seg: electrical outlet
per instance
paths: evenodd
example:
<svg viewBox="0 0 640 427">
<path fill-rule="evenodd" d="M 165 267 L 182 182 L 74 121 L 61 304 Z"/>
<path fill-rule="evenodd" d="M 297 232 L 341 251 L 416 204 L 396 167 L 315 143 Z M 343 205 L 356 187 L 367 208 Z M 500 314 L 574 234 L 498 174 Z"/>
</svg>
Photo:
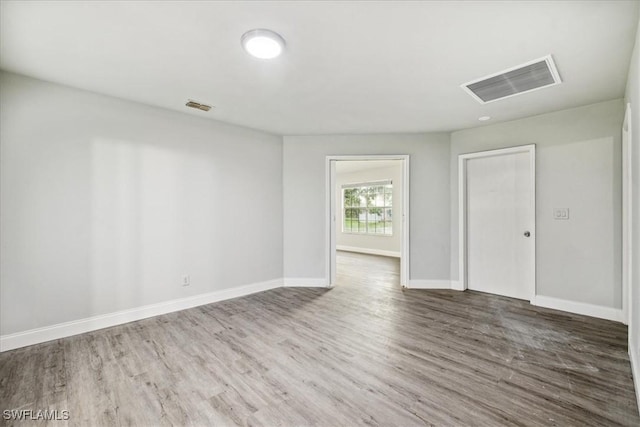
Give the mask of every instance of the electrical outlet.
<svg viewBox="0 0 640 427">
<path fill-rule="evenodd" d="M 182 286 L 189 286 L 190 284 L 190 276 L 188 275 L 183 275 L 182 278 Z"/>
<path fill-rule="evenodd" d="M 553 215 L 555 220 L 568 220 L 569 218 L 569 209 L 567 208 L 554 208 Z"/>
</svg>

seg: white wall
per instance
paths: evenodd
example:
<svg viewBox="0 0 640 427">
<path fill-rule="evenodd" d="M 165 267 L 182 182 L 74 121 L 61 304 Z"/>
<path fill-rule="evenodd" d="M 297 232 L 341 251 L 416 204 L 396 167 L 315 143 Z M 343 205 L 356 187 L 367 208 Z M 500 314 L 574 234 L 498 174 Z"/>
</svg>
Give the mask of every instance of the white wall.
<svg viewBox="0 0 640 427">
<path fill-rule="evenodd" d="M 375 161 L 365 162 L 381 165 L 380 167 L 346 173 L 341 166 L 348 162 L 340 161 L 336 162 L 336 218 L 336 241 L 338 248 L 342 247 L 357 248 L 367 250 L 380 251 L 400 257 L 402 242 L 402 161 L 397 160 L 389 161 Z M 392 226 L 393 232 L 392 236 L 359 234 L 343 232 L 342 228 L 344 212 L 342 208 L 342 185 L 347 184 L 381 181 L 382 180 L 392 180 L 393 186 L 392 199 L 393 203 L 392 212 Z"/>
<path fill-rule="evenodd" d="M 306 136 L 279 137 L 86 92 L 3 72 L 0 77 L 0 216 L 1 335 L 276 278 L 325 278 L 325 159 L 327 155 L 410 154 L 411 280 L 457 280 L 457 154 L 536 142 L 538 151 L 538 294 L 615 308 L 621 306 L 620 171 L 620 130 L 623 114 L 623 103 L 619 100 L 454 133 L 377 135 Z M 638 48 L 636 44 L 627 93 L 628 101 L 638 105 Z M 638 161 L 635 157 L 634 245 L 638 248 Z M 561 223 L 550 218 L 553 207 L 570 207 L 572 220 Z M 634 276 L 636 321 L 638 325 L 638 275 Z M 191 274 L 192 286 L 180 287 L 180 275 Z M 639 122 L 640 106 L 634 108 L 635 127 Z M 637 155 L 639 131 L 633 135 Z"/>
<path fill-rule="evenodd" d="M 1 220 L 0 227 L 1 335 L 116 311 L 282 277 L 282 139 L 268 134 L 86 92 L 3 72 L 0 77 Z M 181 287 L 181 274 L 191 275 L 191 287 Z"/>
<path fill-rule="evenodd" d="M 410 154 L 410 258 L 410 279 L 448 280 L 450 258 L 449 225 L 449 135 L 445 133 L 427 134 L 308 136 L 284 136 L 284 272 L 285 278 L 325 278 L 325 262 L 329 252 L 325 245 L 325 160 L 327 155 L 398 154 Z"/>
<path fill-rule="evenodd" d="M 537 244 L 537 295 L 613 308 L 621 308 L 621 128 L 623 116 L 623 104 L 620 99 L 489 126 L 455 132 L 451 135 L 451 243 L 452 247 L 451 268 L 452 279 L 458 279 L 458 196 L 457 161 L 458 154 L 528 144 L 536 144 L 536 166 L 537 204 L 536 208 Z M 552 214 L 555 207 L 570 208 L 570 221 L 554 220 Z"/>
<path fill-rule="evenodd" d="M 633 154 L 632 177 L 633 194 L 632 219 L 632 264 L 633 268 L 632 277 L 632 300 L 630 301 L 632 316 L 629 326 L 629 352 L 633 366 L 635 385 L 640 409 L 640 275 L 640 19 L 635 44 L 631 60 L 625 96 L 625 101 L 631 104 L 632 114 L 632 150 Z"/>
</svg>

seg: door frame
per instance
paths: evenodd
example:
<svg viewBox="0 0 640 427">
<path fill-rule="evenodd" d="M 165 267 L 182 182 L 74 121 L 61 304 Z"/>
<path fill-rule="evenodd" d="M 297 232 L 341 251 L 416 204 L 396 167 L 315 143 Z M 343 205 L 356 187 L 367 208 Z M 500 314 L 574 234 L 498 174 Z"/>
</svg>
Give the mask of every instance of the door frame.
<svg viewBox="0 0 640 427">
<path fill-rule="evenodd" d="M 325 248 L 326 258 L 325 274 L 327 279 L 327 286 L 332 287 L 336 282 L 336 214 L 337 210 L 336 201 L 336 190 L 335 186 L 336 180 L 335 161 L 401 160 L 403 180 L 401 190 L 403 195 L 402 212 L 402 233 L 400 277 L 400 283 L 402 287 L 407 287 L 409 279 L 410 264 L 409 241 L 409 192 L 410 187 L 409 178 L 409 155 L 328 155 L 325 160 L 326 182 Z"/>
<path fill-rule="evenodd" d="M 521 153 L 528 153 L 530 158 L 532 189 L 531 209 L 533 210 L 533 223 L 530 231 L 534 240 L 533 273 L 534 277 L 533 284 L 533 289 L 529 289 L 530 302 L 534 301 L 536 293 L 536 199 L 535 159 L 535 144 L 534 144 L 462 154 L 458 155 L 458 198 L 459 252 L 459 283 L 455 289 L 464 291 L 468 288 L 467 267 L 467 161 L 473 159 Z"/>
<path fill-rule="evenodd" d="M 631 262 L 633 254 L 632 239 L 633 197 L 633 183 L 632 179 L 633 161 L 631 111 L 631 104 L 627 102 L 622 129 L 622 258 L 622 266 L 623 270 L 622 279 L 622 317 L 623 323 L 630 326 L 629 337 L 631 333 L 632 299 L 632 291 L 633 275 L 638 273 L 633 270 L 633 263 Z"/>
</svg>

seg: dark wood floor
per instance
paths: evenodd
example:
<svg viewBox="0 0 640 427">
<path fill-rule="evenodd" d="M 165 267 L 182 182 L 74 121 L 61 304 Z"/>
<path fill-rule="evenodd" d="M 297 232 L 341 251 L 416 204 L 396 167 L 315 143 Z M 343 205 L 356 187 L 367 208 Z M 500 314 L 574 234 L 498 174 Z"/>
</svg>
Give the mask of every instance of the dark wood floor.
<svg viewBox="0 0 640 427">
<path fill-rule="evenodd" d="M 554 425 L 567 426 L 640 425 L 626 348 L 626 327 L 620 324 L 533 307 L 526 302 L 474 292 L 399 290 L 397 259 L 340 253 L 338 283 L 333 289 L 283 288 L 0 354 L 0 409 L 69 410 L 70 419 L 52 425 L 225 425 L 300 426 L 383 425 L 387 426 L 440 425 Z"/>
</svg>

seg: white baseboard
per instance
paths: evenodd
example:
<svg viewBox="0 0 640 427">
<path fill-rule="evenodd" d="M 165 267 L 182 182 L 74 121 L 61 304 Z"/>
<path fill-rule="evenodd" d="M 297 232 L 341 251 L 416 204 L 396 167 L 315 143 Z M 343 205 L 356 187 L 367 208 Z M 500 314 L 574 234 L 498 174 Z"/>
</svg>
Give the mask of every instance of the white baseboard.
<svg viewBox="0 0 640 427">
<path fill-rule="evenodd" d="M 463 284 L 461 281 L 453 280 L 451 282 L 451 289 L 454 290 L 461 291 L 465 291 L 465 287 L 464 289 Z"/>
<path fill-rule="evenodd" d="M 391 251 L 375 249 L 367 248 L 354 247 L 350 246 L 336 245 L 336 249 L 341 251 L 354 252 L 374 255 L 378 255 L 392 257 L 401 258 L 401 253 L 397 251 Z"/>
<path fill-rule="evenodd" d="M 630 338 L 629 343 L 629 352 L 628 350 L 631 366 L 632 376 L 634 383 L 637 404 L 639 413 L 640 413 L 640 362 L 637 351 L 637 346 Z"/>
<path fill-rule="evenodd" d="M 407 289 L 451 289 L 451 282 L 448 280 L 431 280 L 413 279 L 409 279 Z"/>
<path fill-rule="evenodd" d="M 623 320 L 622 309 L 618 309 L 609 307 L 601 306 L 578 302 L 537 295 L 530 301 L 532 305 L 564 311 L 572 313 L 584 315 L 599 318 L 620 322 Z"/>
<path fill-rule="evenodd" d="M 284 287 L 327 287 L 328 285 L 326 278 L 284 278 Z"/>
<path fill-rule="evenodd" d="M 72 321 L 12 334 L 0 336 L 0 352 L 76 335 L 160 315 L 225 300 L 239 297 L 271 289 L 282 287 L 283 283 L 282 278 L 273 280 L 236 287 L 199 295 L 167 301 L 163 302 Z"/>
</svg>

